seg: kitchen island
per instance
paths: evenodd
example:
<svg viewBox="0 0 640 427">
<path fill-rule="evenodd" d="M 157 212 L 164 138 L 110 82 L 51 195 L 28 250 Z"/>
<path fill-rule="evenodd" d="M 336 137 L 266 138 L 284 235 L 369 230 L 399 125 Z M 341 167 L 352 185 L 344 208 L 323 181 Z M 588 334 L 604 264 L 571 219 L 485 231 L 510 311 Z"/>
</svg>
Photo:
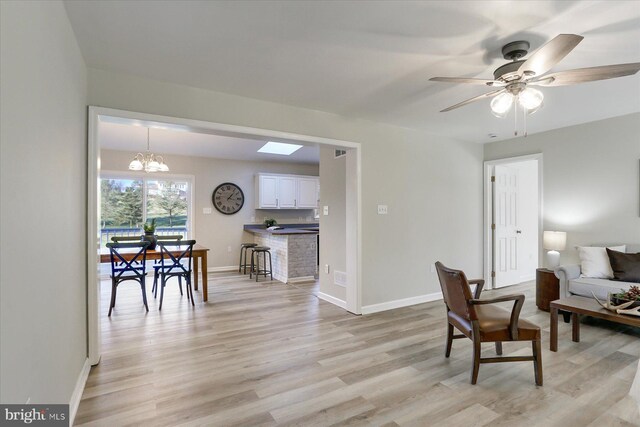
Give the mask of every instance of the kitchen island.
<svg viewBox="0 0 640 427">
<path fill-rule="evenodd" d="M 313 280 L 317 272 L 318 237 L 319 231 L 318 224 L 310 223 L 308 224 L 283 224 L 279 230 L 268 230 L 262 225 L 251 224 L 243 226 L 245 231 L 253 235 L 253 242 L 261 246 L 267 246 L 271 248 L 271 252 L 273 264 L 273 278 L 286 283 L 292 283 Z"/>
</svg>

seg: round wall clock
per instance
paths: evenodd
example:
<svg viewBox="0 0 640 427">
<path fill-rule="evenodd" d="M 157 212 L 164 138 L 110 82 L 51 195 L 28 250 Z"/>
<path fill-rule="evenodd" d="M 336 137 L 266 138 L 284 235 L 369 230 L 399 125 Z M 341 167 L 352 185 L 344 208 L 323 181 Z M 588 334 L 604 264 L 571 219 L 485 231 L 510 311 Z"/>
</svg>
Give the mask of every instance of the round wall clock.
<svg viewBox="0 0 640 427">
<path fill-rule="evenodd" d="M 244 195 L 240 187 L 235 184 L 227 182 L 217 186 L 213 193 L 212 198 L 213 204 L 218 211 L 224 214 L 229 215 L 237 213 L 242 207 L 244 203 Z"/>
</svg>

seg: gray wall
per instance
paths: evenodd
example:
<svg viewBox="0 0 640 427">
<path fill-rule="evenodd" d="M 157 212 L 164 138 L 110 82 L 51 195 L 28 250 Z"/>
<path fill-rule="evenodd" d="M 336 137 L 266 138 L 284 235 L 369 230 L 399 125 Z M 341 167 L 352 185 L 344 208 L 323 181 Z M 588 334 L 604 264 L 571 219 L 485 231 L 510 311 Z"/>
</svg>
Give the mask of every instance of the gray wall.
<svg viewBox="0 0 640 427">
<path fill-rule="evenodd" d="M 344 301 L 346 300 L 346 288 L 334 284 L 334 271 L 346 272 L 346 156 L 335 158 L 335 149 L 331 147 L 321 147 L 320 152 L 320 256 L 319 279 L 320 291 L 324 293 Z M 322 206 L 329 206 L 329 215 L 325 216 L 322 211 Z M 326 273 L 324 267 L 327 263 L 330 267 L 329 274 Z"/>
<path fill-rule="evenodd" d="M 544 230 L 567 231 L 567 250 L 561 252 L 561 262 L 572 262 L 577 260 L 576 245 L 617 242 L 640 244 L 639 160 L 640 156 L 640 113 L 550 131 L 521 138 L 487 144 L 484 148 L 485 161 L 534 153 L 543 153 L 543 188 Z"/>
<path fill-rule="evenodd" d="M 437 260 L 466 270 L 470 276 L 479 277 L 482 273 L 482 145 L 465 143 L 423 132 L 273 103 L 89 68 L 89 104 L 105 107 L 254 127 L 360 142 L 362 146 L 362 304 L 368 305 L 433 293 L 440 290 L 435 273 L 429 273 L 429 264 Z M 381 216 L 376 213 L 376 204 L 389 204 L 389 215 Z"/>
<path fill-rule="evenodd" d="M 252 215 L 257 223 L 262 223 L 264 217 L 274 218 L 280 223 L 290 223 L 307 222 L 308 216 L 313 223 L 314 210 L 254 210 L 254 175 L 260 172 L 294 174 L 318 176 L 318 165 L 271 162 L 256 162 L 172 155 L 162 155 L 171 169 L 171 173 L 194 176 L 194 236 L 198 242 L 210 248 L 207 267 L 211 268 L 237 265 L 240 244 L 244 241 L 253 241 L 253 235 L 243 232 L 243 225 L 251 223 Z M 245 196 L 245 205 L 236 215 L 223 215 L 213 208 L 211 197 L 214 189 L 223 182 L 232 182 L 239 185 Z M 101 166 L 103 171 L 128 171 L 128 164 L 136 153 L 110 150 L 101 150 Z M 212 214 L 203 214 L 203 208 L 212 208 Z M 155 174 L 160 179 L 163 174 Z M 230 245 L 232 250 L 228 251 Z"/>
<path fill-rule="evenodd" d="M 0 106 L 1 210 L 0 221 L 1 247 L 0 286 L 0 402 L 5 403 L 25 403 L 29 397 L 32 403 L 69 403 L 75 385 L 87 356 L 86 325 L 86 69 L 62 3 L 56 1 L 34 2 L 4 2 L 0 2 L 0 83 L 1 89 Z"/>
</svg>

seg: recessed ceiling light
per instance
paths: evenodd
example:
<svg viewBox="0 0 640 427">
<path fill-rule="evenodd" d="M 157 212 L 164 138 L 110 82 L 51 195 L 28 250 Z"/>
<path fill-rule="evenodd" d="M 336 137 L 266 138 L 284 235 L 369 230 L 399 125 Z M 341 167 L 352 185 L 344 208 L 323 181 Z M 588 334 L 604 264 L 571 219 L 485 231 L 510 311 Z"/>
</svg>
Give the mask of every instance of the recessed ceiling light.
<svg viewBox="0 0 640 427">
<path fill-rule="evenodd" d="M 269 141 L 257 151 L 263 153 L 282 155 L 290 155 L 302 147 L 302 145 L 283 143 Z"/>
</svg>

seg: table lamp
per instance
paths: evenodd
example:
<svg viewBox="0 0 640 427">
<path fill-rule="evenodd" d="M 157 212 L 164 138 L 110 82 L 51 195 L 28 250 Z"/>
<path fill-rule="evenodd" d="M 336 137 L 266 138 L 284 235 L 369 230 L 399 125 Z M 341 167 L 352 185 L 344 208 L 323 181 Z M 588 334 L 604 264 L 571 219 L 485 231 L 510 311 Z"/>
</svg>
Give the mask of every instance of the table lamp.
<svg viewBox="0 0 640 427">
<path fill-rule="evenodd" d="M 559 251 L 564 250 L 566 246 L 566 232 L 556 231 L 543 231 L 543 248 L 548 250 L 547 255 L 547 260 L 548 268 L 552 270 L 559 266 L 559 262 L 560 256 Z"/>
</svg>

